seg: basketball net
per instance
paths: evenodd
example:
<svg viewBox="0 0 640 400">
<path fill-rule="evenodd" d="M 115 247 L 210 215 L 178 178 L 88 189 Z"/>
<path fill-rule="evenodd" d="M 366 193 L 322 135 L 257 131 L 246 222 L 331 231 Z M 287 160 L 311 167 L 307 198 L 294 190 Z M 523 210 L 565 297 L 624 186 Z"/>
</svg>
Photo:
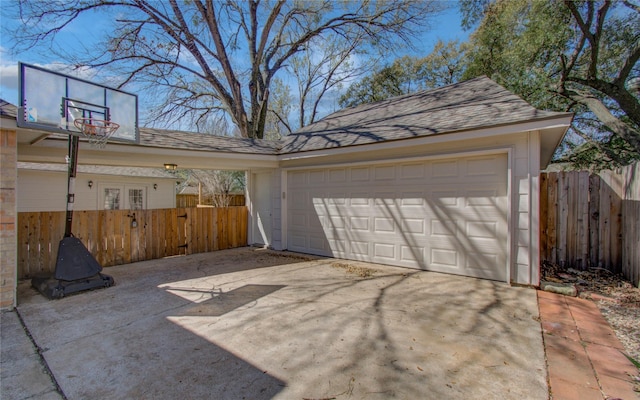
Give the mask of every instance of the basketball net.
<svg viewBox="0 0 640 400">
<path fill-rule="evenodd" d="M 121 126 L 118 124 L 110 121 L 91 118 L 78 118 L 74 120 L 74 124 L 88 140 L 92 147 L 100 148 L 104 148 L 108 140 L 117 130 Z"/>
</svg>

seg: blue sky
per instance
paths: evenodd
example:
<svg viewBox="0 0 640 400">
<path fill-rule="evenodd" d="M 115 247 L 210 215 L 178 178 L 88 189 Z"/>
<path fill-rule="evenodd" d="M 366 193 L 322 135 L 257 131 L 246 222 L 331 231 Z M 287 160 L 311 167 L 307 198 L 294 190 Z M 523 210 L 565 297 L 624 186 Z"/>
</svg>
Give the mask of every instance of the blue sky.
<svg viewBox="0 0 640 400">
<path fill-rule="evenodd" d="M 104 77 L 95 75 L 95 71 L 85 70 L 72 72 L 68 65 L 70 59 L 53 55 L 49 49 L 50 43 L 46 42 L 20 54 L 12 54 L 10 50 L 14 44 L 10 35 L 6 34 L 6 30 L 16 29 L 21 22 L 9 19 L 4 13 L 0 17 L 0 71 L 0 98 L 14 104 L 18 103 L 18 61 L 36 65 L 81 77 L 88 80 L 103 81 Z M 58 49 L 68 52 L 72 52 L 76 50 L 81 42 L 86 46 L 94 46 L 99 41 L 102 32 L 111 28 L 109 21 L 113 19 L 97 13 L 90 13 L 67 27 L 57 36 L 55 45 Z M 415 44 L 417 51 L 414 55 L 425 55 L 431 52 L 432 48 L 440 38 L 444 41 L 458 39 L 463 41 L 468 38 L 469 32 L 464 32 L 460 27 L 460 17 L 455 2 L 450 2 L 451 8 L 444 13 L 433 19 L 429 30 Z M 141 104 L 144 104 L 144 93 L 133 90 L 129 87 L 124 89 L 138 94 Z"/>
</svg>

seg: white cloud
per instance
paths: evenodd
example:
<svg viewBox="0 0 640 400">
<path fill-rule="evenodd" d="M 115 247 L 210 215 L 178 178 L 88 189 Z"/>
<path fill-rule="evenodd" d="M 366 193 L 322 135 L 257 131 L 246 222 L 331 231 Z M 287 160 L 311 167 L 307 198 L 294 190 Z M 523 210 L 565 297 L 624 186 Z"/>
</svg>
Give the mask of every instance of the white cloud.
<svg viewBox="0 0 640 400">
<path fill-rule="evenodd" d="M 18 88 L 19 84 L 18 79 L 18 64 L 10 56 L 4 47 L 0 47 L 0 98 L 13 104 L 17 104 L 18 98 Z"/>
</svg>

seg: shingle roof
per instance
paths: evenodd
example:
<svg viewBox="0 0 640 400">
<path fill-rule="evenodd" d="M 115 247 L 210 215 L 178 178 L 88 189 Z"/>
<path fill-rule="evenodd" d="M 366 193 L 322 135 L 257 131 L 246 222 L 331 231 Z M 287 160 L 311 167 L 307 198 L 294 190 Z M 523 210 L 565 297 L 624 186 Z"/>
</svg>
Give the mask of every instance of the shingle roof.
<svg viewBox="0 0 640 400">
<path fill-rule="evenodd" d="M 392 98 L 339 111 L 301 129 L 285 138 L 281 153 L 289 153 L 366 144 L 475 129 L 546 119 L 571 114 L 538 110 L 520 98 L 487 77 L 483 76 L 466 81 L 435 89 Z"/>
<path fill-rule="evenodd" d="M 140 145 L 156 147 L 197 150 L 202 151 L 215 151 L 241 153 L 276 155 L 281 144 L 279 142 L 259 139 L 252 139 L 229 137 L 225 137 L 180 131 L 148 128 L 139 128 L 140 138 Z"/>
<path fill-rule="evenodd" d="M 146 128 L 139 128 L 141 146 L 236 153 L 274 155 L 368 144 L 403 139 L 548 119 L 572 114 L 539 110 L 485 76 L 443 87 L 402 96 L 339 111 L 303 128 L 279 141 L 225 137 L 173 130 Z M 0 99 L 0 115 L 16 117 L 16 107 Z"/>
<path fill-rule="evenodd" d="M 2 99 L 0 99 L 0 116 L 6 116 L 16 118 L 17 114 L 17 107 L 14 105 Z"/>
<path fill-rule="evenodd" d="M 183 149 L 203 151 L 215 151 L 239 153 L 275 155 L 281 146 L 280 142 L 267 140 L 225 137 L 190 132 L 171 130 L 139 127 L 140 141 L 138 145 L 153 147 Z M 17 106 L 0 99 L 0 116 L 15 118 L 17 114 Z M 50 137 L 54 138 L 67 139 L 67 134 L 52 132 Z"/>
</svg>

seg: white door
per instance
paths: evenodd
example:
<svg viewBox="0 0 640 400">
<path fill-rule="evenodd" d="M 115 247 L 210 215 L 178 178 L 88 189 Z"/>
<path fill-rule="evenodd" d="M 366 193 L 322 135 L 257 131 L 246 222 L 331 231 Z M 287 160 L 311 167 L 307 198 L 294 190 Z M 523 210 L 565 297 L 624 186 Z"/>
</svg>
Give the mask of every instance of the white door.
<svg viewBox="0 0 640 400">
<path fill-rule="evenodd" d="M 137 185 L 118 183 L 105 183 L 99 185 L 98 209 L 119 210 L 130 210 L 147 209 L 147 204 L 146 187 Z"/>
<path fill-rule="evenodd" d="M 507 155 L 503 154 L 428 161 L 291 171 L 288 173 L 287 236 L 287 248 L 293 251 L 387 264 L 506 281 L 507 277 L 507 209 Z"/>
<path fill-rule="evenodd" d="M 253 238 L 255 244 L 267 245 L 271 245 L 272 219 L 272 205 L 271 201 L 272 191 L 272 172 L 262 172 L 253 174 L 252 178 L 253 188 L 253 204 L 254 208 Z"/>
</svg>

